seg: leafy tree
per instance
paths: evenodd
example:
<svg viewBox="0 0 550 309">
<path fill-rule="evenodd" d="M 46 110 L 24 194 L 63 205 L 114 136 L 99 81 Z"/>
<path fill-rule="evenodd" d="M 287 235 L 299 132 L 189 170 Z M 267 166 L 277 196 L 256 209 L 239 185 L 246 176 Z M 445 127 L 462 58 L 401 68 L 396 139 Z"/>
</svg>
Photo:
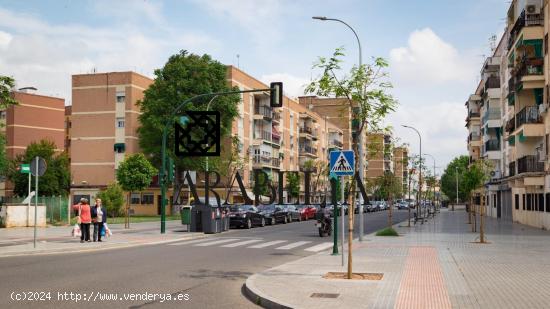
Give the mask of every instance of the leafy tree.
<svg viewBox="0 0 550 309">
<path fill-rule="evenodd" d="M 6 110 L 9 106 L 19 104 L 10 94 L 11 89 L 15 86 L 15 82 L 13 78 L 5 76 L 0 75 L 0 110 Z M 8 172 L 9 162 L 7 158 L 5 149 L 6 145 L 6 137 L 2 134 L 0 137 L 0 176 L 5 176 Z M 0 124 L 0 128 L 4 126 L 4 124 Z"/>
<path fill-rule="evenodd" d="M 390 207 L 388 213 L 388 228 L 391 229 L 393 224 L 392 219 L 392 202 L 395 197 L 401 196 L 403 187 L 400 178 L 396 177 L 393 172 L 386 171 L 382 176 L 377 177 L 375 181 L 376 185 L 376 196 L 380 197 L 384 200 L 388 200 Z"/>
<path fill-rule="evenodd" d="M 55 152 L 56 145 L 51 141 L 45 140 L 31 143 L 23 154 L 19 154 L 9 163 L 8 174 L 8 179 L 15 184 L 14 192 L 17 196 L 26 196 L 28 193 L 28 175 L 20 173 L 17 169 L 21 164 L 30 164 L 34 157 L 39 156 L 45 159 L 47 166 L 45 174 L 39 178 L 39 195 L 48 196 L 67 196 L 69 191 L 71 178 L 70 174 L 68 157 L 65 153 L 57 154 Z M 34 186 L 34 181 L 32 181 L 31 187 Z"/>
<path fill-rule="evenodd" d="M 248 163 L 248 153 L 243 157 L 241 153 L 242 144 L 238 136 L 233 136 L 227 140 L 231 141 L 222 145 L 221 157 L 212 157 L 209 162 L 209 170 L 214 170 L 218 172 L 222 178 L 225 178 L 223 182 L 226 192 L 229 192 L 234 177 L 237 171 L 243 170 L 246 161 Z"/>
<path fill-rule="evenodd" d="M 128 192 L 128 195 L 126 211 L 126 217 L 127 217 L 125 226 L 129 229 L 129 210 L 130 196 L 132 191 L 141 191 L 147 188 L 150 184 L 153 177 L 158 172 L 145 157 L 142 153 L 136 153 L 125 158 L 125 160 L 120 163 L 116 176 L 118 182 L 123 190 Z"/>
<path fill-rule="evenodd" d="M 265 195 L 269 194 L 269 181 L 270 183 L 269 174 L 267 180 L 264 173 L 258 172 L 258 179 L 257 183 L 255 180 L 254 184 L 253 189 L 253 193 L 256 195 Z M 253 172 L 252 177 L 256 178 L 255 174 Z"/>
<path fill-rule="evenodd" d="M 451 202 L 456 202 L 456 193 L 457 175 L 458 177 L 458 194 L 459 200 L 463 202 L 467 201 L 468 197 L 466 182 L 464 180 L 464 176 L 468 170 L 469 160 L 469 156 L 463 155 L 453 159 L 447 166 L 441 178 L 441 191 L 448 197 Z"/>
<path fill-rule="evenodd" d="M 122 216 L 123 214 L 124 196 L 124 192 L 120 185 L 116 183 L 110 183 L 107 188 L 101 191 L 97 194 L 97 198 L 101 199 L 103 204 L 106 208 L 107 213 L 114 217 Z"/>
<path fill-rule="evenodd" d="M 288 194 L 288 196 L 292 198 L 295 197 L 299 197 L 300 189 L 300 174 L 297 172 L 288 172 L 290 173 L 286 173 L 286 180 L 287 182 L 286 187 Z"/>
<path fill-rule="evenodd" d="M 160 69 L 155 70 L 155 82 L 145 91 L 143 100 L 138 103 L 142 113 L 138 118 L 142 126 L 138 129 L 139 143 L 142 151 L 146 153 L 155 166 L 160 167 L 161 161 L 161 138 L 164 126 L 167 120 L 179 116 L 172 114 L 174 109 L 184 101 L 196 95 L 231 90 L 226 79 L 226 66 L 206 55 L 199 56 L 183 50 L 169 58 L 166 64 Z M 212 100 L 209 111 L 221 111 L 221 128 L 222 136 L 226 136 L 230 133 L 233 120 L 238 113 L 237 105 L 240 100 L 239 94 L 229 96 L 219 96 Z M 204 166 L 204 158 L 174 158 L 178 170 L 184 169 L 189 170 L 202 170 Z M 197 102 L 193 102 L 184 107 L 183 111 L 194 110 L 206 110 L 207 104 L 213 98 L 206 98 Z M 169 126 L 168 135 L 168 145 L 173 145 L 173 126 Z"/>
</svg>

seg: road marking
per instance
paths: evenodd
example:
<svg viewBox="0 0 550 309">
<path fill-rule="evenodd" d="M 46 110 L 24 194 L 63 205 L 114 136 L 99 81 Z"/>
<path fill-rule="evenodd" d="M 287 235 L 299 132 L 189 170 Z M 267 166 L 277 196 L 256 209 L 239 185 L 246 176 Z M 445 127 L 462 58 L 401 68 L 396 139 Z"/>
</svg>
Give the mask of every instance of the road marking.
<svg viewBox="0 0 550 309">
<path fill-rule="evenodd" d="M 329 248 L 333 246 L 333 243 L 331 242 L 326 242 L 319 244 L 315 246 L 314 246 L 304 249 L 306 251 L 314 252 L 318 252 Z"/>
<path fill-rule="evenodd" d="M 204 238 L 202 239 L 193 240 L 189 241 L 185 241 L 173 243 L 168 244 L 168 245 L 173 246 L 178 246 L 190 244 L 204 242 L 213 240 L 210 238 Z"/>
<path fill-rule="evenodd" d="M 288 245 L 276 248 L 276 249 L 281 250 L 287 250 L 291 249 L 304 245 L 308 243 L 311 243 L 311 241 L 299 241 L 297 242 L 296 242 L 289 244 Z"/>
<path fill-rule="evenodd" d="M 275 240 L 277 241 L 272 241 L 248 247 L 246 248 L 263 248 L 274 245 L 286 242 L 286 240 Z"/>
<path fill-rule="evenodd" d="M 193 246 L 209 246 L 216 245 L 224 243 L 236 241 L 241 240 L 239 239 L 224 239 L 220 240 L 208 242 L 202 243 L 200 243 Z"/>
<path fill-rule="evenodd" d="M 248 240 L 235 243 L 229 244 L 227 244 L 220 247 L 225 247 L 229 248 L 241 246 L 257 242 L 262 241 L 262 239 L 254 239 L 252 240 Z"/>
</svg>

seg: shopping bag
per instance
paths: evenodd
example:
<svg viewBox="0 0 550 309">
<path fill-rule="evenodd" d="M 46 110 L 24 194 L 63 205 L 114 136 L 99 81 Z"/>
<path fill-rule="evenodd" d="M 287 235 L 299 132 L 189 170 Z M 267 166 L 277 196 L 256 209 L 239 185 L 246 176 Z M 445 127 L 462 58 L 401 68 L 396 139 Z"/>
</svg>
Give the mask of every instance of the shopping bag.
<svg viewBox="0 0 550 309">
<path fill-rule="evenodd" d="M 81 235 L 81 230 L 78 224 L 75 224 L 72 230 L 72 236 L 75 237 L 80 237 Z"/>
<path fill-rule="evenodd" d="M 112 233 L 107 224 L 108 223 L 104 223 L 105 235 L 108 236 L 112 236 Z"/>
<path fill-rule="evenodd" d="M 102 228 L 100 232 L 101 236 L 105 236 L 106 232 L 105 226 L 102 226 Z"/>
</svg>

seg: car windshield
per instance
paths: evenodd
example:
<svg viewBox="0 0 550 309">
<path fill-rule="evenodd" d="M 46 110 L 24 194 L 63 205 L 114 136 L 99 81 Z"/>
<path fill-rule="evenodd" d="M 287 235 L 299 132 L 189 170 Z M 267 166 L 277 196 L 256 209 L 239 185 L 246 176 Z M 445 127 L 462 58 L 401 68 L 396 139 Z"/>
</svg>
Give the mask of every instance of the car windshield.
<svg viewBox="0 0 550 309">
<path fill-rule="evenodd" d="M 233 212 L 240 212 L 244 211 L 244 210 L 243 206 L 232 206 L 231 208 L 230 206 L 230 211 Z"/>
<path fill-rule="evenodd" d="M 300 209 L 306 208 L 308 206 L 304 205 L 297 205 L 296 208 L 297 209 L 299 210 Z"/>
<path fill-rule="evenodd" d="M 275 210 L 275 206 L 273 205 L 260 205 L 262 206 L 258 206 L 258 209 L 262 211 L 273 211 Z"/>
</svg>

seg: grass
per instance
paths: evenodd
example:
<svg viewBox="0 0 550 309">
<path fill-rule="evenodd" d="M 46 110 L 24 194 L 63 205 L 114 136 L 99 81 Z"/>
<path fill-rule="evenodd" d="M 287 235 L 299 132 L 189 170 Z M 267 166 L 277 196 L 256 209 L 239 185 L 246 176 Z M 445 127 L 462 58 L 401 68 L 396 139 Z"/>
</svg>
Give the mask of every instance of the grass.
<svg viewBox="0 0 550 309">
<path fill-rule="evenodd" d="M 376 236 L 399 236 L 397 232 L 392 228 L 391 227 L 387 227 L 387 228 L 382 229 L 376 232 Z"/>
<path fill-rule="evenodd" d="M 159 215 L 151 216 L 139 215 L 135 215 L 137 216 L 130 216 L 130 223 L 152 222 L 159 221 L 160 221 L 160 217 Z M 110 224 L 124 224 L 125 220 L 125 217 L 108 217 L 107 219 L 107 223 Z M 180 220 L 180 215 L 167 215 L 166 218 L 167 221 L 176 220 Z M 72 218 L 71 221 L 71 225 L 77 224 L 76 223 L 76 218 Z"/>
</svg>

